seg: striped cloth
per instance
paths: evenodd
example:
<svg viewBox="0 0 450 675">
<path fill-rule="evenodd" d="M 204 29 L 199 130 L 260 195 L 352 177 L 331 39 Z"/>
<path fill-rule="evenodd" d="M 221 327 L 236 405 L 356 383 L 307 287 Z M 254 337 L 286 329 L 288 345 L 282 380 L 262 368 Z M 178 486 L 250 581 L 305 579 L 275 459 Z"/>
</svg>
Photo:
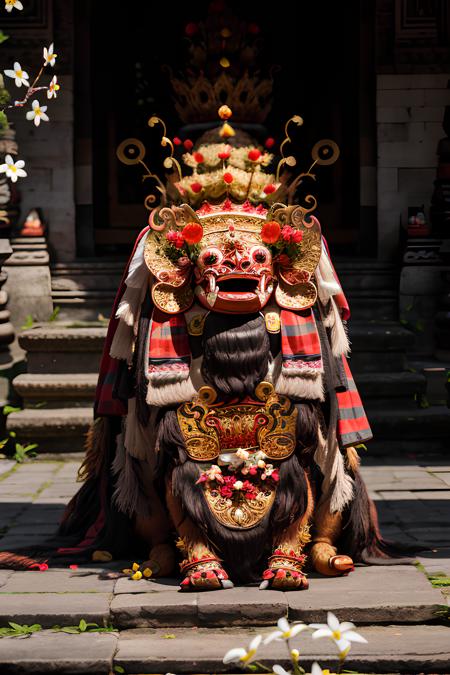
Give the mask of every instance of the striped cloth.
<svg viewBox="0 0 450 675">
<path fill-rule="evenodd" d="M 320 342 L 313 310 L 309 309 L 299 311 L 281 310 L 280 316 L 281 322 L 281 338 L 282 366 L 285 375 L 291 375 L 307 374 L 323 372 L 323 365 Z"/>
<path fill-rule="evenodd" d="M 336 395 L 338 406 L 337 437 L 342 448 L 365 442 L 371 439 L 373 436 L 360 396 L 355 383 L 346 357 L 342 355 L 336 359 L 341 362 L 342 366 L 340 374 L 343 386 L 341 391 L 337 390 Z"/>
<path fill-rule="evenodd" d="M 191 358 L 191 354 L 185 314 L 169 315 L 155 308 L 153 312 L 150 329 L 148 373 L 150 380 L 163 378 L 166 374 L 171 376 L 176 375 L 183 379 L 188 377 Z"/>
</svg>

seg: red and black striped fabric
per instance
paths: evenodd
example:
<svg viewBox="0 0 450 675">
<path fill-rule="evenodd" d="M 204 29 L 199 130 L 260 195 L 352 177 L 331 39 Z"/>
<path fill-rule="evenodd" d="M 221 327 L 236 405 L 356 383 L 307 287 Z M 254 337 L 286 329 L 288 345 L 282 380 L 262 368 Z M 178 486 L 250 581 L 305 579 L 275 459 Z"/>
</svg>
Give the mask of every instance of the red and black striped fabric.
<svg viewBox="0 0 450 675">
<path fill-rule="evenodd" d="M 149 375 L 150 379 L 166 373 L 182 373 L 188 376 L 191 357 L 191 353 L 185 316 L 184 314 L 168 315 L 155 308 L 153 312 L 150 329 L 149 352 Z"/>
<path fill-rule="evenodd" d="M 281 338 L 282 366 L 287 375 L 291 374 L 323 372 L 323 366 L 320 341 L 312 308 L 308 309 L 296 312 L 283 309 L 280 314 L 281 324 Z"/>
<path fill-rule="evenodd" d="M 339 358 L 342 362 L 341 376 L 344 391 L 336 391 L 338 407 L 337 437 L 341 448 L 355 445 L 370 440 L 373 436 L 360 396 L 355 383 L 346 357 L 342 354 Z"/>
</svg>

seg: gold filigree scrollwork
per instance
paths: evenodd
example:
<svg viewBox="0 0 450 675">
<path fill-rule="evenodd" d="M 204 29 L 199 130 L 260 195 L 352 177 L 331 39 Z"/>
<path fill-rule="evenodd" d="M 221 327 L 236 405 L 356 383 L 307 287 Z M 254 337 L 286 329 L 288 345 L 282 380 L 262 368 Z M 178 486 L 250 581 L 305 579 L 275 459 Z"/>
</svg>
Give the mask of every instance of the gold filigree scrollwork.
<svg viewBox="0 0 450 675">
<path fill-rule="evenodd" d="M 226 527 L 233 529 L 249 529 L 257 525 L 265 516 L 270 510 L 274 502 L 276 494 L 276 487 L 261 486 L 254 499 L 249 500 L 239 491 L 235 491 L 232 498 L 222 497 L 218 489 L 206 487 L 203 494 L 210 509 L 217 521 Z"/>
<path fill-rule="evenodd" d="M 162 194 L 162 202 L 164 205 L 167 201 L 166 188 L 158 176 L 151 172 L 144 160 L 145 156 L 145 148 L 143 144 L 139 139 L 133 138 L 128 138 L 120 143 L 116 150 L 116 155 L 121 162 L 127 165 L 142 164 L 147 173 L 142 176 L 142 181 L 149 179 L 153 179 L 157 184 L 157 190 Z M 144 204 L 149 211 L 156 201 L 156 196 L 150 193 L 145 199 Z"/>
</svg>

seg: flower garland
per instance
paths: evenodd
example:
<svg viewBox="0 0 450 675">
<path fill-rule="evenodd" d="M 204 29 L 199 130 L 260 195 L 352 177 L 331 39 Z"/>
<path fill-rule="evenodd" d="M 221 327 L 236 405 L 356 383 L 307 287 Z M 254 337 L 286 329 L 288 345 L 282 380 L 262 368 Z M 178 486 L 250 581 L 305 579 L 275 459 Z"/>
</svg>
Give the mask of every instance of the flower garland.
<svg viewBox="0 0 450 675">
<path fill-rule="evenodd" d="M 261 451 L 251 454 L 246 450 L 240 449 L 233 454 L 230 462 L 227 467 L 228 472 L 224 473 L 220 466 L 213 464 L 206 471 L 202 472 L 195 484 L 208 483 L 208 487 L 217 489 L 222 497 L 228 499 L 239 493 L 247 500 L 255 500 L 261 490 L 261 483 L 268 482 L 277 483 L 279 479 L 279 471 L 271 464 L 265 463 L 264 455 Z"/>
</svg>

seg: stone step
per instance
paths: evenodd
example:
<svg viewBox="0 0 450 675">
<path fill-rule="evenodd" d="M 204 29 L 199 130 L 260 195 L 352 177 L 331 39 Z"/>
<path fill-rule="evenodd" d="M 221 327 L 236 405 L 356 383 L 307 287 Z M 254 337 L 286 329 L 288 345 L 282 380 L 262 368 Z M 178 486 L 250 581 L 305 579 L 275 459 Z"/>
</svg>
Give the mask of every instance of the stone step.
<svg viewBox="0 0 450 675">
<path fill-rule="evenodd" d="M 352 352 L 359 352 L 369 353 L 378 352 L 402 352 L 406 350 L 414 344 L 414 334 L 410 331 L 404 328 L 399 322 L 391 321 L 349 321 L 348 328 Z"/>
<path fill-rule="evenodd" d="M 28 675 L 32 673 L 57 673 L 64 675 L 88 672 L 93 675 L 117 672 L 117 668 L 126 673 L 239 673 L 239 666 L 235 664 L 223 665 L 223 657 L 228 650 L 237 647 L 247 647 L 258 631 L 250 629 L 226 628 L 219 630 L 205 628 L 168 630 L 130 630 L 121 632 L 68 634 L 45 630 L 37 632 L 27 639 L 3 639 L 0 652 L 0 666 L 2 675 Z M 450 626 L 404 626 L 392 625 L 366 627 L 358 631 L 367 639 L 367 644 L 354 644 L 345 662 L 344 669 L 373 674 L 384 673 L 450 673 Z M 313 661 L 318 661 L 322 667 L 334 668 L 337 662 L 335 645 L 328 639 L 312 640 L 308 630 L 292 640 L 292 646 L 300 650 L 300 665 L 309 672 Z M 290 665 L 284 641 L 276 642 L 258 648 L 258 660 L 268 667 L 277 663 L 288 669 Z"/>
<path fill-rule="evenodd" d="M 450 409 L 445 406 L 431 406 L 427 408 L 409 408 L 396 406 L 372 408 L 370 400 L 364 405 L 375 439 L 380 440 L 391 440 L 412 441 L 420 439 L 426 441 L 443 439 L 448 441 L 450 437 Z"/>
<path fill-rule="evenodd" d="M 48 374 L 75 373 L 98 373 L 100 359 L 106 334 L 106 325 L 95 324 L 87 326 L 84 322 L 67 324 L 56 322 L 41 324 L 25 331 L 19 335 L 19 344 L 27 353 L 28 373 L 35 374 L 39 373 Z"/>
<path fill-rule="evenodd" d="M 72 407 L 86 406 L 93 404 L 98 375 L 94 373 L 73 373 L 68 376 L 64 374 L 30 374 L 26 373 L 18 375 L 13 381 L 14 390 L 23 398 L 24 407 L 34 406 L 38 403 L 45 403 L 45 408 Z"/>
<path fill-rule="evenodd" d="M 367 399 L 378 398 L 382 399 L 389 398 L 410 398 L 413 402 L 415 393 L 424 393 L 426 389 L 426 379 L 423 374 L 415 372 L 403 371 L 405 372 L 382 372 L 360 373 L 355 377 L 355 381 L 363 400 Z"/>
<path fill-rule="evenodd" d="M 93 407 L 74 407 L 72 408 L 29 408 L 8 415 L 7 422 L 7 430 L 17 432 L 18 440 L 22 443 L 38 443 L 38 452 L 77 452 L 83 449 L 86 433 L 93 418 Z"/>
<path fill-rule="evenodd" d="M 424 574 L 411 565 L 394 565 L 383 568 L 383 593 L 379 590 L 380 567 L 357 567 L 349 577 L 327 578 L 311 573 L 309 590 L 302 592 L 261 591 L 255 586 L 238 587 L 221 591 L 206 591 L 195 593 L 180 593 L 177 579 L 166 579 L 133 581 L 123 576 L 118 579 L 98 578 L 98 569 L 80 566 L 77 572 L 61 569 L 50 569 L 46 575 L 38 575 L 28 572 L 14 572 L 0 588 L 0 624 L 4 624 L 8 617 L 14 615 L 17 623 L 38 623 L 45 627 L 78 623 L 81 618 L 99 623 L 110 622 L 119 629 L 199 626 L 207 628 L 248 627 L 274 626 L 281 615 L 294 621 L 319 622 L 326 620 L 326 611 L 332 611 L 343 621 L 353 621 L 360 625 L 384 624 L 391 622 L 410 624 L 435 621 L 444 599 L 440 590 L 433 588 Z"/>
</svg>

